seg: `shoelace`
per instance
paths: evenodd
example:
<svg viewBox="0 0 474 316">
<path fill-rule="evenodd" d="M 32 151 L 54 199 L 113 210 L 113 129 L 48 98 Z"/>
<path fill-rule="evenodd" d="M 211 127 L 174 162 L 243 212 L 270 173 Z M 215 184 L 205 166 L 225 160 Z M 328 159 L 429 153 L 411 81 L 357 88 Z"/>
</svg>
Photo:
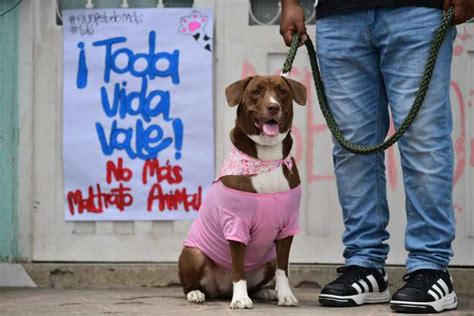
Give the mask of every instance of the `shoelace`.
<svg viewBox="0 0 474 316">
<path fill-rule="evenodd" d="M 341 283 L 345 285 L 349 285 L 362 278 L 366 276 L 367 272 L 367 268 L 365 268 L 357 266 L 345 266 L 337 268 L 337 272 L 340 274 L 334 282 L 335 283 Z"/>
<path fill-rule="evenodd" d="M 429 287 L 440 278 L 443 273 L 438 270 L 434 270 L 425 269 L 421 270 L 418 270 L 411 273 L 405 274 L 402 279 L 408 283 L 403 287 L 408 288 L 425 289 Z"/>
</svg>

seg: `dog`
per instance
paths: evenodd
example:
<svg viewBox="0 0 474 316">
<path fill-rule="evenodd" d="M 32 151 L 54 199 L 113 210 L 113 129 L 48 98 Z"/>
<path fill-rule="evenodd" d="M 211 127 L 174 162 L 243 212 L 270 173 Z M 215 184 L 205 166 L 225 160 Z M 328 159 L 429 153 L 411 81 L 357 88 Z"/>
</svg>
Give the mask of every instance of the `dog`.
<svg viewBox="0 0 474 316">
<path fill-rule="evenodd" d="M 298 219 L 301 192 L 300 179 L 295 162 L 290 153 L 292 146 L 291 128 L 293 119 L 293 101 L 300 105 L 306 105 L 306 88 L 299 82 L 279 76 L 253 76 L 235 82 L 228 86 L 225 92 L 228 105 L 232 107 L 238 106 L 235 125 L 230 134 L 233 148 L 225 160 L 220 174 L 205 197 L 197 218 L 190 230 L 179 259 L 179 276 L 187 301 L 202 304 L 207 298 L 232 297 L 230 308 L 235 309 L 253 308 L 252 298 L 278 301 L 279 306 L 297 306 L 298 302 L 290 287 L 288 277 L 288 260 L 293 237 L 299 232 Z M 275 289 L 265 287 L 274 280 Z"/>
</svg>

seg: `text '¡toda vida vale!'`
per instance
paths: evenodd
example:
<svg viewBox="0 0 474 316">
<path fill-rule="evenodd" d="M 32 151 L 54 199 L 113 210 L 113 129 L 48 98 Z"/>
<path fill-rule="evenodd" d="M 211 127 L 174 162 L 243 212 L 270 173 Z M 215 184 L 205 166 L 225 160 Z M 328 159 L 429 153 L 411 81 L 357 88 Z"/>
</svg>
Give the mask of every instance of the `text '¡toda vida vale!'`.
<svg viewBox="0 0 474 316">
<path fill-rule="evenodd" d="M 119 155 L 125 156 L 130 160 L 143 161 L 142 183 L 150 186 L 147 198 L 147 210 L 151 212 L 154 208 L 160 211 L 184 209 L 185 211 L 198 210 L 201 203 L 202 187 L 198 187 L 196 192 L 190 194 L 186 188 L 181 188 L 165 191 L 161 185 L 165 182 L 167 187 L 180 184 L 183 179 L 183 171 L 178 163 L 182 157 L 183 139 L 185 125 L 180 117 L 172 117 L 172 96 L 169 89 L 152 89 L 150 83 L 157 79 L 168 80 L 167 85 L 180 85 L 179 67 L 180 57 L 180 50 L 166 51 L 156 51 L 157 40 L 155 31 L 148 33 L 148 52 L 136 52 L 127 45 L 127 37 L 115 37 L 93 42 L 89 48 L 81 41 L 77 46 L 79 50 L 77 68 L 76 86 L 78 90 L 87 89 L 89 80 L 88 73 L 87 55 L 92 49 L 94 54 L 101 52 L 104 56 L 102 85 L 97 92 L 100 96 L 100 105 L 105 118 L 97 118 L 95 130 L 102 153 L 106 156 Z M 108 191 L 104 190 L 100 184 L 90 185 L 86 192 L 75 190 L 66 193 L 70 214 L 86 212 L 99 213 L 110 207 L 114 207 L 120 211 L 124 211 L 133 204 L 134 198 L 132 190 L 127 184 L 133 177 L 132 170 L 125 167 L 123 157 L 116 160 L 109 160 L 105 166 Z M 174 150 L 174 164 L 168 159 L 160 161 L 160 152 Z M 129 88 L 131 80 L 138 82 L 139 90 Z M 114 181 L 118 186 L 110 189 Z M 149 183 L 149 178 L 153 178 L 154 183 Z"/>
</svg>

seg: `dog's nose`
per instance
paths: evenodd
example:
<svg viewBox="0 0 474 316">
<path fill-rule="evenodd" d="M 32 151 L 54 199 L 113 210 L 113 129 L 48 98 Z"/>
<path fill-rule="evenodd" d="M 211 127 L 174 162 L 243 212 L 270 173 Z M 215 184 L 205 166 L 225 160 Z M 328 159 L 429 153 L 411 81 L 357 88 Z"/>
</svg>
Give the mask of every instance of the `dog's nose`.
<svg viewBox="0 0 474 316">
<path fill-rule="evenodd" d="M 267 108 L 266 106 L 268 112 L 273 115 L 278 114 L 281 108 L 279 104 L 275 103 L 271 103 L 267 105 Z"/>
</svg>

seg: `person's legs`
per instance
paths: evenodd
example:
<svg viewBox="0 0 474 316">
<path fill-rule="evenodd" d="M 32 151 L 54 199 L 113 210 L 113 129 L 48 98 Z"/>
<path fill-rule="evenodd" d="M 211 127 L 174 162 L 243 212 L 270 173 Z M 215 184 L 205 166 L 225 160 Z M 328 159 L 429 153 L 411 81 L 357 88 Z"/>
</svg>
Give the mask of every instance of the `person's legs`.
<svg viewBox="0 0 474 316">
<path fill-rule="evenodd" d="M 404 312 L 437 312 L 457 308 L 457 300 L 449 274 L 446 270 L 452 251 L 451 244 L 455 234 L 454 216 L 452 200 L 453 154 L 451 137 L 452 123 L 449 95 L 452 52 L 452 42 L 456 31 L 452 27 L 442 45 L 427 95 L 418 116 L 399 142 L 406 197 L 407 223 L 405 241 L 409 256 L 406 263 L 409 274 L 405 279 L 407 283 L 393 295 L 391 302 L 392 310 Z M 380 67 L 386 87 L 394 123 L 397 128 L 406 116 L 412 104 L 420 84 L 433 37 L 441 19 L 442 11 L 428 8 L 377 9 L 374 41 L 380 49 Z"/>
<path fill-rule="evenodd" d="M 384 159 L 384 153 L 369 155 L 356 155 L 346 151 L 334 140 L 333 157 L 340 204 L 342 208 L 345 228 L 343 235 L 345 266 L 338 269 L 339 275 L 337 279 L 323 287 L 319 295 L 319 302 L 324 305 L 333 306 L 353 306 L 369 303 L 389 302 L 390 297 L 386 273 L 383 269 L 389 248 L 385 241 L 390 236 L 386 230 L 389 217 L 387 204 Z M 317 22 L 317 52 L 329 105 L 334 116 L 346 138 L 358 144 L 370 145 L 383 141 L 388 129 L 388 107 L 385 89 L 379 68 L 379 53 L 372 43 L 369 27 L 373 22 L 374 10 L 359 10 L 348 13 L 325 17 Z"/>
<path fill-rule="evenodd" d="M 451 244 L 455 234 L 454 217 L 452 201 L 453 153 L 451 137 L 452 125 L 449 94 L 452 51 L 452 42 L 455 35 L 454 26 L 449 32 L 440 50 L 430 86 L 422 107 L 415 120 L 399 142 L 406 197 L 407 224 L 405 240 L 409 256 L 406 262 L 408 273 L 420 269 L 446 269 L 452 254 Z M 404 7 L 393 9 L 377 9 L 374 41 L 380 48 L 380 66 L 386 87 L 392 115 L 397 128 L 405 118 L 411 107 L 420 84 L 433 37 L 441 19 L 442 11 L 437 9 Z"/>
<path fill-rule="evenodd" d="M 358 10 L 350 13 L 333 15 L 318 20 L 316 28 L 317 32 L 316 43 L 321 72 L 330 109 L 345 137 L 352 142 L 365 145 L 375 144 L 385 138 L 388 128 L 388 119 L 387 100 L 379 66 L 379 53 L 372 45 L 368 26 L 373 22 L 374 10 Z M 384 241 L 390 236 L 386 230 L 389 217 L 386 196 L 384 153 L 372 155 L 355 155 L 343 149 L 335 140 L 333 155 L 339 198 L 342 209 L 345 228 L 343 237 L 346 266 L 355 265 L 370 268 L 382 269 L 390 247 Z"/>
</svg>

